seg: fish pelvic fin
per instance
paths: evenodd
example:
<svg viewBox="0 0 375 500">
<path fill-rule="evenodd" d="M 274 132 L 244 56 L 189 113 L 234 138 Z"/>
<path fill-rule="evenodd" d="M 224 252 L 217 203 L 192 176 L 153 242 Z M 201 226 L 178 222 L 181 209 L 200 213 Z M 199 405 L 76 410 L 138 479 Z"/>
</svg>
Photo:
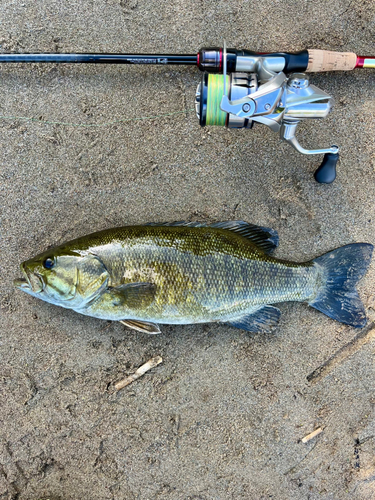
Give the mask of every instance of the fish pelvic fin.
<svg viewBox="0 0 375 500">
<path fill-rule="evenodd" d="M 162 332 L 161 331 L 158 325 L 154 323 L 144 321 L 136 320 L 120 320 L 120 324 L 121 323 L 127 327 L 143 333 L 154 334 L 159 334 Z"/>
<path fill-rule="evenodd" d="M 373 245 L 365 243 L 357 243 L 347 245 L 327 253 L 313 260 L 314 264 L 321 267 L 322 275 L 322 283 L 316 295 L 312 300 L 308 301 L 309 305 L 322 312 L 331 318 L 348 325 L 359 328 L 365 326 L 367 320 L 365 310 L 360 298 L 355 287 L 357 283 L 366 272 L 371 260 L 373 249 Z"/>
<path fill-rule="evenodd" d="M 258 333 L 268 333 L 274 329 L 278 324 L 281 315 L 281 311 L 277 308 L 272 306 L 267 305 L 258 309 L 254 312 L 226 322 L 225 323 L 237 328 L 251 332 Z"/>
</svg>

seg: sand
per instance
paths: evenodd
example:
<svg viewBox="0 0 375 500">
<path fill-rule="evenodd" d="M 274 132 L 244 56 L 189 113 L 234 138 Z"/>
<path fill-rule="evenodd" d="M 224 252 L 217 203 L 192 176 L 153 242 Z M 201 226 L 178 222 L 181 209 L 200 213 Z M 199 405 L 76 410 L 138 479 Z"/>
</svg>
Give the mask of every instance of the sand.
<svg viewBox="0 0 375 500">
<path fill-rule="evenodd" d="M 83 127 L 0 118 L 0 235 L 1 239 L 0 322 L 0 500 L 160 499 L 167 500 L 320 500 L 371 499 L 375 497 L 374 422 L 375 393 L 374 382 L 375 263 L 358 287 L 369 317 L 368 329 L 359 330 L 337 323 L 304 304 L 282 304 L 281 325 L 270 335 L 251 334 L 222 325 L 164 326 L 161 335 L 149 336 L 126 329 L 123 325 L 89 318 L 35 299 L 13 288 L 20 262 L 55 244 L 101 229 L 128 224 L 177 220 L 213 221 L 239 219 L 274 228 L 280 233 L 279 257 L 303 262 L 344 244 L 361 241 L 375 243 L 375 146 L 374 141 L 375 73 L 370 70 L 314 75 L 310 81 L 335 97 L 335 109 L 327 119 L 303 124 L 297 136 L 304 147 L 340 146 L 341 159 L 334 185 L 317 185 L 312 176 L 322 157 L 303 157 L 261 124 L 251 130 L 201 129 L 194 113 L 194 94 L 201 75 L 194 67 L 35 65 L 0 65 L 0 117 L 32 117 L 49 122 L 87 124 Z M 0 50 L 5 51 L 77 51 L 196 53 L 201 46 L 227 45 L 259 51 L 296 51 L 308 47 L 369 54 L 374 53 L 375 7 L 371 1 L 228 1 L 107 0 L 18 2 L 3 0 L 0 7 Z M 162 356 L 163 362 L 117 393 L 110 388 L 154 356 Z M 318 428 L 324 430 L 305 443 L 300 440 Z M 105 123 L 130 119 L 114 126 Z"/>
</svg>

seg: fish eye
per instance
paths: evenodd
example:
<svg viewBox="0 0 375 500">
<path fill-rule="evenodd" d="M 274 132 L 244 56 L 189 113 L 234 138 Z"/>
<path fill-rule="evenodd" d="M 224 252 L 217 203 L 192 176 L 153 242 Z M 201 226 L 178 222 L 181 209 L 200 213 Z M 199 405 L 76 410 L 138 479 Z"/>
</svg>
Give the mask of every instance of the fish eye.
<svg viewBox="0 0 375 500">
<path fill-rule="evenodd" d="M 43 267 L 46 269 L 51 269 L 54 265 L 55 263 L 53 258 L 48 257 L 48 258 L 45 259 L 43 263 Z"/>
</svg>

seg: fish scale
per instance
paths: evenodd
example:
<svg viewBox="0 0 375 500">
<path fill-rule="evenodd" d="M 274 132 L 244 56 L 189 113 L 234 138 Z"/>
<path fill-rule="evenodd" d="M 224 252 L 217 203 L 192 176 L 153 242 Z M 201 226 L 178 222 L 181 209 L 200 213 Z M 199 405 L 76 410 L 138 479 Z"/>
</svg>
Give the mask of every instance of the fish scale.
<svg viewBox="0 0 375 500">
<path fill-rule="evenodd" d="M 119 235 L 124 241 L 123 245 L 114 252 L 101 245 L 93 249 L 106 266 L 111 276 L 111 286 L 132 282 L 131 277 L 124 281 L 124 276 L 130 267 L 139 281 L 148 281 L 152 279 L 156 286 L 155 300 L 146 310 L 132 311 L 133 318 L 168 323 L 216 321 L 238 316 L 261 304 L 270 304 L 287 300 L 302 300 L 311 296 L 316 278 L 316 271 L 310 264 L 302 265 L 276 259 L 261 252 L 248 240 L 234 233 L 227 235 L 225 230 L 213 228 L 195 228 L 188 231 L 183 227 L 176 233 L 176 227 L 150 227 L 146 237 L 136 228 L 129 228 Z M 96 316 L 107 315 L 112 304 L 104 297 L 89 308 L 88 313 Z M 130 312 L 117 310 L 116 319 Z M 147 272 L 152 268 L 152 276 Z"/>
</svg>

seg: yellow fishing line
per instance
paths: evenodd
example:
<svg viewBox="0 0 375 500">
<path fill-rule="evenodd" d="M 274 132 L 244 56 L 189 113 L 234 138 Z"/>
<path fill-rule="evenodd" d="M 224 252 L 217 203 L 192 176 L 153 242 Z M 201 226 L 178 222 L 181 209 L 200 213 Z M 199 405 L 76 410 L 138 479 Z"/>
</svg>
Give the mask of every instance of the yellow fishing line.
<svg viewBox="0 0 375 500">
<path fill-rule="evenodd" d="M 87 123 L 75 123 L 67 122 L 51 121 L 41 120 L 37 118 L 26 117 L 16 116 L 10 116 L 0 115 L 0 119 L 4 120 L 19 121 L 24 121 L 42 124 L 51 125 L 58 125 L 76 127 L 83 127 L 87 128 L 94 127 L 104 127 L 133 121 L 146 120 L 158 119 L 186 113 L 196 111 L 192 107 L 191 109 L 152 116 L 139 117 L 122 119 L 109 122 L 89 124 Z"/>
<path fill-rule="evenodd" d="M 206 121 L 206 125 L 210 125 L 225 126 L 226 119 L 227 113 L 220 109 L 220 104 L 223 96 L 224 90 L 224 79 L 223 75 L 209 74 L 208 78 L 207 93 L 207 104 Z M 227 75 L 227 89 L 229 89 L 229 78 Z"/>
</svg>

